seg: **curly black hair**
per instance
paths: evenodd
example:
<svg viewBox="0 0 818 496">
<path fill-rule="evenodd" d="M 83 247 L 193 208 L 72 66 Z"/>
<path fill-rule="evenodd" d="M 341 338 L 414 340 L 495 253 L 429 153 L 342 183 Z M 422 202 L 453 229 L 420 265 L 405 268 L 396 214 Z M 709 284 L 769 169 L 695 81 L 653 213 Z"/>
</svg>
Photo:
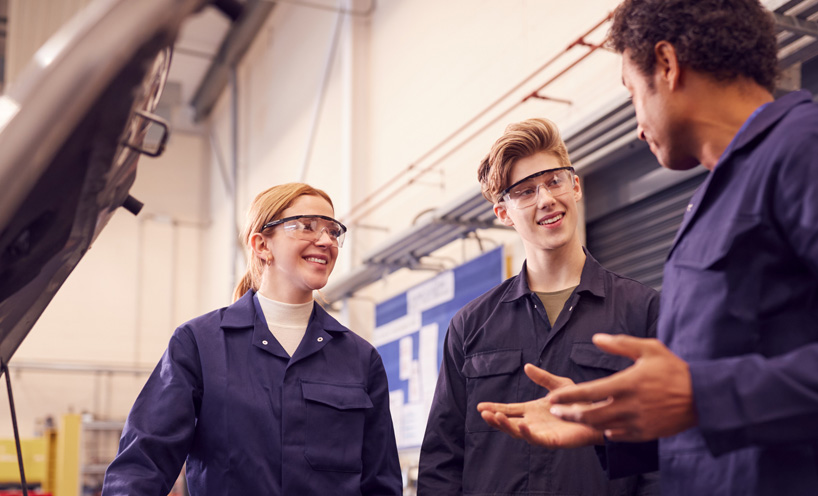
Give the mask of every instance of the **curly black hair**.
<svg viewBox="0 0 818 496">
<path fill-rule="evenodd" d="M 718 80 L 727 81 L 742 77 L 750 78 L 769 91 L 773 92 L 778 74 L 777 51 L 773 17 L 757 0 L 626 0 L 616 8 L 609 36 L 609 45 L 620 54 L 626 50 L 643 74 L 652 74 L 656 62 L 654 48 L 659 41 L 667 41 L 674 46 L 680 63 L 697 71 L 710 74 Z"/>
</svg>

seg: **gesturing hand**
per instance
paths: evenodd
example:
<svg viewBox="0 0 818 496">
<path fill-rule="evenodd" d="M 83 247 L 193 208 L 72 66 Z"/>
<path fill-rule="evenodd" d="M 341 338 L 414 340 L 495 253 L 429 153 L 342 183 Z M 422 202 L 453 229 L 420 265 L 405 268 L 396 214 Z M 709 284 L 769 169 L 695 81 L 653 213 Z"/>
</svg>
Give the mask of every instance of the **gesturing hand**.
<svg viewBox="0 0 818 496">
<path fill-rule="evenodd" d="M 516 438 L 525 440 L 530 443 L 553 449 L 562 448 L 572 448 L 594 444 L 601 444 L 603 440 L 601 432 L 582 424 L 563 420 L 550 413 L 551 403 L 545 397 L 527 402 L 506 404 L 484 402 L 477 405 L 483 419 L 491 426 Z M 527 376 L 534 382 L 552 391 L 575 384 L 570 378 L 557 376 L 530 364 L 526 364 L 524 370 Z"/>
<path fill-rule="evenodd" d="M 646 339 L 623 335 L 596 334 L 593 339 L 596 345 L 605 352 L 628 357 L 635 361 L 634 365 L 608 377 L 551 391 L 546 399 L 554 404 L 549 411 L 563 419 L 581 423 L 605 432 L 608 438 L 615 441 L 644 441 L 672 435 L 696 425 L 698 421 L 694 406 L 691 381 L 688 364 L 655 339 Z"/>
</svg>

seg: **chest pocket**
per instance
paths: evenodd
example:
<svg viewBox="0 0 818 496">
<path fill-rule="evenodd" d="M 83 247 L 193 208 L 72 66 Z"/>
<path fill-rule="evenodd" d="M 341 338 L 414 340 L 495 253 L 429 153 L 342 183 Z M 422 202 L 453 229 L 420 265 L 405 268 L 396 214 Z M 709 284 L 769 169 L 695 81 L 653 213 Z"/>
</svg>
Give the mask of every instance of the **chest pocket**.
<svg viewBox="0 0 818 496">
<path fill-rule="evenodd" d="M 776 278 L 781 275 L 776 273 L 776 259 L 780 256 L 787 257 L 789 253 L 781 253 L 782 245 L 777 233 L 758 214 L 743 214 L 727 219 L 708 230 L 703 229 L 704 222 L 699 226 L 694 225 L 671 254 L 666 265 L 666 289 L 663 297 L 676 302 L 676 308 L 696 308 L 704 315 L 726 315 L 750 325 L 758 320 L 765 291 L 770 291 L 770 277 Z M 729 339 L 736 337 L 743 338 L 731 332 L 723 332 L 723 336 Z M 751 352 L 747 342 L 737 344 L 746 352 Z M 691 336 L 690 343 L 701 342 L 699 336 Z M 751 333 L 741 331 L 744 338 Z M 706 332 L 706 327 L 700 324 L 700 329 Z M 671 342 L 674 347 L 680 344 Z"/>
<path fill-rule="evenodd" d="M 497 351 L 485 352 L 465 357 L 464 364 L 461 371 L 466 380 L 467 397 L 466 428 L 467 432 L 496 431 L 485 423 L 476 409 L 477 404 L 484 401 L 509 403 L 517 401 L 518 388 L 522 367 L 522 350 L 501 350 Z"/>
<path fill-rule="evenodd" d="M 306 421 L 307 429 L 305 443 L 305 457 L 312 468 L 317 470 L 347 472 L 360 472 L 362 468 L 362 448 L 364 434 L 365 414 L 373 405 L 363 385 L 347 384 L 334 384 L 302 382 L 302 392 L 306 407 L 307 417 Z"/>
<path fill-rule="evenodd" d="M 573 370 L 572 377 L 575 382 L 583 382 L 593 380 L 607 376 L 631 366 L 634 362 L 626 357 L 610 354 L 601 350 L 592 343 L 588 342 L 579 342 L 572 345 L 570 357 L 573 365 Z"/>
<path fill-rule="evenodd" d="M 675 248 L 670 261 L 677 266 L 700 270 L 718 269 L 726 260 L 729 252 L 731 265 L 738 262 L 735 257 L 744 253 L 748 258 L 741 261 L 739 266 L 746 267 L 745 263 L 752 263 L 752 255 L 756 249 L 754 245 L 759 240 L 753 240 L 760 228 L 761 216 L 754 214 L 738 215 L 731 219 L 723 220 L 717 227 L 702 230 L 693 225 L 681 243 Z"/>
</svg>

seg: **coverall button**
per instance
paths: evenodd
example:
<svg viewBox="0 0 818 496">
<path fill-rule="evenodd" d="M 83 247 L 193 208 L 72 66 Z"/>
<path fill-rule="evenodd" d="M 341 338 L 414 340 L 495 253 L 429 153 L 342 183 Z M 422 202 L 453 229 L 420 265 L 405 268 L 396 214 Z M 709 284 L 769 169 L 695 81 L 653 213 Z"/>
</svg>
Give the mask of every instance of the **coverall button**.
<svg viewBox="0 0 818 496">
<path fill-rule="evenodd" d="M 317 340 L 318 342 L 322 342 L 324 338 L 322 337 L 318 337 Z"/>
<path fill-rule="evenodd" d="M 266 346 L 268 343 L 268 341 L 267 340 L 263 340 L 262 343 L 262 344 Z"/>
</svg>

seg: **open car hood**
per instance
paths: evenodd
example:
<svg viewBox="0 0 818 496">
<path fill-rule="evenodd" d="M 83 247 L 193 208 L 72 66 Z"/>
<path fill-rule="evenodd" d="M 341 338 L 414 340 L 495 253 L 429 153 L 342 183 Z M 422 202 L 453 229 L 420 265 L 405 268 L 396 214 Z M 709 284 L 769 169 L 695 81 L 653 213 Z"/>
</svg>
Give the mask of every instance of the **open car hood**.
<svg viewBox="0 0 818 496">
<path fill-rule="evenodd" d="M 136 174 L 137 162 L 151 116 L 160 96 L 170 65 L 170 49 L 185 19 L 211 1 L 207 0 L 97 0 L 64 26 L 40 50 L 9 92 L 0 98 L 0 359 L 6 364 L 53 297 L 116 210 L 123 204 L 136 214 L 140 205 L 128 195 Z"/>
</svg>

